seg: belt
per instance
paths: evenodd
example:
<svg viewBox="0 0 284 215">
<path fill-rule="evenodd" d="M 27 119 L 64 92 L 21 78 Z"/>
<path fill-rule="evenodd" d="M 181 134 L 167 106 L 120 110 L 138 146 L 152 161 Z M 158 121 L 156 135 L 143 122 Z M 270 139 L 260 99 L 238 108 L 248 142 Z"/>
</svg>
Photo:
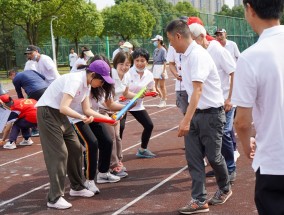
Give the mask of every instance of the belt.
<svg viewBox="0 0 284 215">
<path fill-rule="evenodd" d="M 223 106 L 216 108 L 212 107 L 207 109 L 196 109 L 195 113 L 218 113 L 223 110 L 224 110 Z"/>
</svg>

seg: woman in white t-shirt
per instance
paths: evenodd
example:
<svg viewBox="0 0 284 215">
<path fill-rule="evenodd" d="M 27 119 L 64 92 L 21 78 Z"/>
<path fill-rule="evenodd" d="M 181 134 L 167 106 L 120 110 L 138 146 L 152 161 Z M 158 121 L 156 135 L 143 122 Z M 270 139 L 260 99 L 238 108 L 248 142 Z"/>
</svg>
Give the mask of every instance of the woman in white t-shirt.
<svg viewBox="0 0 284 215">
<path fill-rule="evenodd" d="M 75 62 L 70 72 L 70 73 L 75 72 L 84 71 L 85 69 L 85 67 L 83 66 L 87 65 L 88 60 L 93 57 L 94 57 L 94 55 L 91 50 L 87 49 L 84 49 L 81 53 L 79 57 Z"/>
<path fill-rule="evenodd" d="M 92 197 L 95 193 L 86 189 L 82 180 L 82 147 L 68 117 L 84 122 L 86 124 L 93 122 L 94 117 L 98 118 L 111 119 L 110 117 L 104 116 L 94 111 L 90 107 L 89 98 L 90 90 L 100 89 L 105 82 L 112 84 L 113 82 L 109 74 L 110 70 L 108 64 L 101 60 L 91 63 L 86 71 L 82 72 L 66 74 L 58 78 L 49 86 L 36 105 L 37 109 L 38 126 L 40 133 L 40 138 L 46 165 L 50 180 L 50 189 L 48 195 L 48 199 L 47 206 L 52 208 L 61 209 L 66 209 L 73 206 L 63 198 L 64 194 L 64 183 L 67 173 L 71 183 L 70 196 Z"/>
</svg>

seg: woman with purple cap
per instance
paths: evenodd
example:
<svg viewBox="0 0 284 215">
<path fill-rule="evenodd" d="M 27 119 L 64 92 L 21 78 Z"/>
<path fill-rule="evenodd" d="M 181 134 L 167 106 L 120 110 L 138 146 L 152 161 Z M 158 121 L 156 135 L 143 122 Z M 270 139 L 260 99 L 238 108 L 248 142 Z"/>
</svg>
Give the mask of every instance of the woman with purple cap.
<svg viewBox="0 0 284 215">
<path fill-rule="evenodd" d="M 111 84 L 115 83 L 110 76 L 110 69 L 107 63 L 102 60 L 97 60 L 88 67 L 85 72 L 71 73 L 61 76 L 51 83 L 36 105 L 38 109 L 37 115 L 38 121 L 38 127 L 41 133 L 40 138 L 46 165 L 50 181 L 50 189 L 48 195 L 48 199 L 47 206 L 52 208 L 61 209 L 66 209 L 73 206 L 63 198 L 64 194 L 64 184 L 67 173 L 70 180 L 70 196 L 92 197 L 95 193 L 86 189 L 82 180 L 82 147 L 68 117 L 81 121 L 86 124 L 93 122 L 94 117 L 97 118 L 111 119 L 110 117 L 101 115 L 90 108 L 89 98 L 90 90 L 99 89 L 106 83 Z"/>
</svg>

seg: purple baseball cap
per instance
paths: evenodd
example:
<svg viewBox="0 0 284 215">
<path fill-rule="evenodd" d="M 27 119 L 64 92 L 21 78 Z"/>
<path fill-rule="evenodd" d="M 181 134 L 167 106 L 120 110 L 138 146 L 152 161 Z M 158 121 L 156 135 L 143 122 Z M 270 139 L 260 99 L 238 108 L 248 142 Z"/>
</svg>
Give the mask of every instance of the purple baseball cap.
<svg viewBox="0 0 284 215">
<path fill-rule="evenodd" d="M 115 83 L 114 81 L 110 76 L 110 68 L 109 66 L 105 61 L 101 60 L 96 60 L 90 64 L 87 69 L 91 72 L 94 72 L 102 76 L 105 81 L 110 84 L 114 84 Z"/>
</svg>

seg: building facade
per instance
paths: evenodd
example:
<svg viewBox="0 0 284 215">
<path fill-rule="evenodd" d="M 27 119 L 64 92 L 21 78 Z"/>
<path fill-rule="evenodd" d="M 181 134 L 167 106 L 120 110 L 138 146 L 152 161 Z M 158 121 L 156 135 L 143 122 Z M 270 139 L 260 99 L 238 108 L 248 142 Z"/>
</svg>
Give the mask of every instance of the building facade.
<svg viewBox="0 0 284 215">
<path fill-rule="evenodd" d="M 243 0 L 234 0 L 234 6 L 238 6 L 243 5 Z"/>
<path fill-rule="evenodd" d="M 213 14 L 216 12 L 222 11 L 221 10 L 222 6 L 225 4 L 225 0 L 166 0 L 169 2 L 173 4 L 174 5 L 178 3 L 179 2 L 188 2 L 192 4 L 192 6 L 201 12 Z"/>
</svg>

